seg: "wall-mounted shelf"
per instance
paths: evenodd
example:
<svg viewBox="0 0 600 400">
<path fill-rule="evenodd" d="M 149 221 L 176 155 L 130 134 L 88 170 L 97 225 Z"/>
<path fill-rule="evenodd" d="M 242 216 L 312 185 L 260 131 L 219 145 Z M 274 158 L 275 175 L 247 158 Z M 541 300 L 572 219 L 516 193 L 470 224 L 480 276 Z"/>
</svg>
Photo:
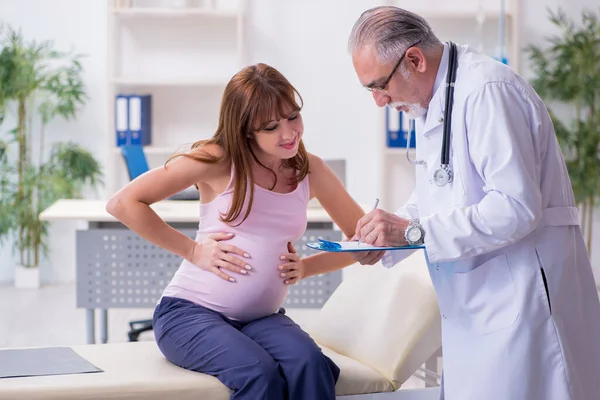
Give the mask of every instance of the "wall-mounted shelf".
<svg viewBox="0 0 600 400">
<path fill-rule="evenodd" d="M 477 16 L 477 12 L 473 11 L 460 11 L 462 10 L 448 12 L 442 11 L 435 11 L 425 11 L 421 13 L 416 12 L 423 17 L 428 20 L 446 19 L 447 20 L 464 20 L 475 21 Z M 485 12 L 485 18 L 491 20 L 498 20 L 502 14 L 497 11 Z M 510 12 L 505 12 L 504 14 L 506 19 L 509 20 L 513 19 L 513 14 Z"/>
<path fill-rule="evenodd" d="M 232 18 L 237 18 L 238 14 L 237 10 L 223 10 L 208 8 L 159 8 L 134 7 L 130 8 L 111 8 L 109 12 L 115 16 L 128 17 L 158 17 L 162 18 L 181 17 L 209 17 Z"/>
<path fill-rule="evenodd" d="M 150 168 L 161 166 L 168 158 L 196 141 L 210 138 L 218 125 L 218 113 L 223 91 L 230 78 L 243 67 L 245 45 L 243 38 L 244 0 L 210 1 L 188 0 L 175 3 L 171 0 L 135 0 L 131 1 L 109 0 L 106 10 L 108 19 L 108 84 L 109 114 L 107 142 L 110 152 L 105 174 L 108 197 L 129 182 L 126 168 L 116 144 L 115 121 L 115 96 L 135 94 L 152 96 L 151 108 L 152 122 L 151 144 L 144 148 Z"/>
<path fill-rule="evenodd" d="M 194 86 L 225 86 L 228 82 L 230 78 L 211 77 L 189 78 L 164 78 L 158 77 L 154 78 L 150 77 L 146 78 L 132 77 L 117 77 L 112 80 L 114 84 L 122 86 L 183 86 L 187 87 Z"/>
<path fill-rule="evenodd" d="M 144 146 L 144 153 L 149 156 L 156 155 L 165 156 L 169 157 L 179 151 L 181 146 L 173 147 L 150 146 Z M 120 155 L 121 150 L 118 147 L 114 147 L 113 152 Z"/>
</svg>

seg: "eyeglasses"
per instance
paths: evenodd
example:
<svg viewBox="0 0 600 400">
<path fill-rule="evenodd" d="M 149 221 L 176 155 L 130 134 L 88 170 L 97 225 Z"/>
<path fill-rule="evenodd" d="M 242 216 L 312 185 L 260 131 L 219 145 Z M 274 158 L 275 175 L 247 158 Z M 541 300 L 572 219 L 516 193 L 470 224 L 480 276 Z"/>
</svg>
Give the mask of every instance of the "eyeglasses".
<svg viewBox="0 0 600 400">
<path fill-rule="evenodd" d="M 387 93 L 387 87 L 393 76 L 400 65 L 406 54 L 409 49 L 415 46 L 422 41 L 418 40 L 407 48 L 394 67 L 389 75 L 383 83 L 384 84 L 367 87 L 365 88 L 371 92 L 376 91 L 386 93 Z"/>
</svg>

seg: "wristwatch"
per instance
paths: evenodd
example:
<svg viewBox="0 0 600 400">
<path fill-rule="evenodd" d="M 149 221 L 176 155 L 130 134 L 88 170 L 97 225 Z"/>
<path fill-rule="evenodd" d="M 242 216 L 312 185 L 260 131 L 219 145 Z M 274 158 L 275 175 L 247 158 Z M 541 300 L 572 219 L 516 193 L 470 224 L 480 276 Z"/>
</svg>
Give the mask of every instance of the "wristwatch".
<svg viewBox="0 0 600 400">
<path fill-rule="evenodd" d="M 405 232 L 405 238 L 407 242 L 410 246 L 415 246 L 424 244 L 424 239 L 425 233 L 418 220 L 414 219 L 410 221 Z"/>
</svg>

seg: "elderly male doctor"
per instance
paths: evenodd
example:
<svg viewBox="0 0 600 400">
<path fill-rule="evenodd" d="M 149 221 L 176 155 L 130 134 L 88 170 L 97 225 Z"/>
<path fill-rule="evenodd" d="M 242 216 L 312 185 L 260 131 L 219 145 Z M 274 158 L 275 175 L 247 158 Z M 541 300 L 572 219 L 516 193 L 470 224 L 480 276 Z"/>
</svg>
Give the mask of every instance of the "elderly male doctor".
<svg viewBox="0 0 600 400">
<path fill-rule="evenodd" d="M 377 105 L 393 107 L 416 119 L 416 188 L 406 205 L 393 214 L 380 210 L 368 214 L 358 223 L 357 234 L 364 242 L 377 245 L 425 244 L 430 274 L 437 294 L 442 317 L 443 361 L 442 399 L 451 400 L 600 400 L 600 305 L 589 260 L 580 229 L 569 177 L 545 106 L 528 83 L 509 68 L 467 47 L 440 42 L 424 19 L 410 12 L 394 7 L 380 7 L 364 12 L 354 26 L 349 42 L 354 67 L 361 84 L 371 91 Z M 354 253 L 361 264 L 372 264 L 383 258 L 384 266 L 391 267 L 408 253 L 402 251 L 384 253 Z M 443 162 L 443 133 L 446 122 L 451 135 L 448 139 L 448 162 Z M 446 90 L 449 72 L 455 76 L 454 92 Z M 447 108 L 452 108 L 451 115 L 444 115 Z"/>
</svg>

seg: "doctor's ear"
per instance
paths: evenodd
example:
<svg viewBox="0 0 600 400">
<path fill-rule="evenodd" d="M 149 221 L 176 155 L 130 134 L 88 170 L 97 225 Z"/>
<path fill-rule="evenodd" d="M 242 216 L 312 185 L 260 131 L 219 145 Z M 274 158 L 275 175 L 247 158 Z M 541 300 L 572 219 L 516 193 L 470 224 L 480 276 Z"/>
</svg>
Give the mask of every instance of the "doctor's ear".
<svg viewBox="0 0 600 400">
<path fill-rule="evenodd" d="M 410 68 L 416 72 L 422 73 L 427 70 L 427 58 L 424 52 L 421 48 L 415 47 L 411 47 L 407 52 L 405 57 Z"/>
</svg>

